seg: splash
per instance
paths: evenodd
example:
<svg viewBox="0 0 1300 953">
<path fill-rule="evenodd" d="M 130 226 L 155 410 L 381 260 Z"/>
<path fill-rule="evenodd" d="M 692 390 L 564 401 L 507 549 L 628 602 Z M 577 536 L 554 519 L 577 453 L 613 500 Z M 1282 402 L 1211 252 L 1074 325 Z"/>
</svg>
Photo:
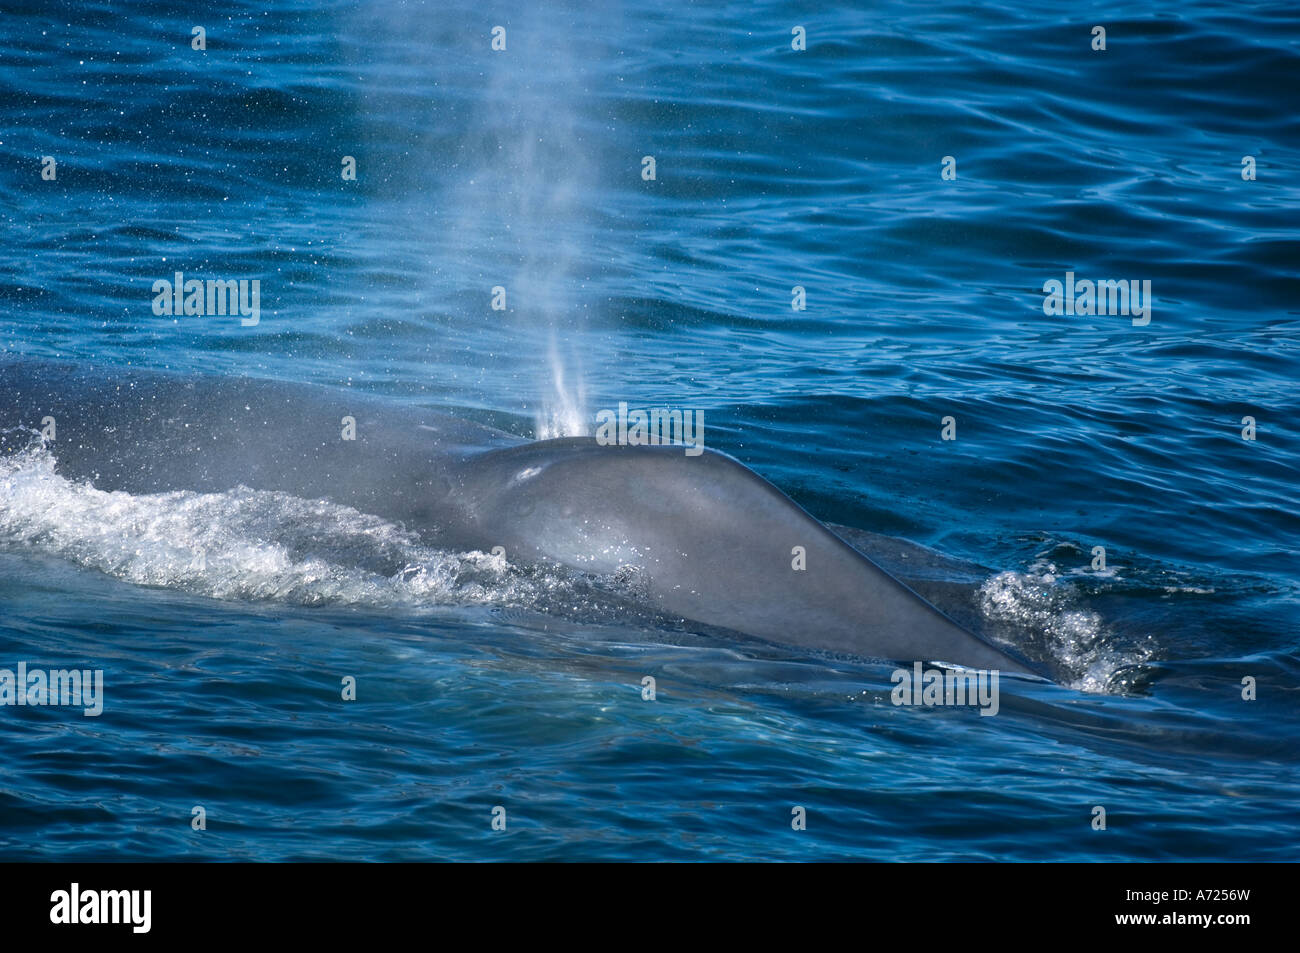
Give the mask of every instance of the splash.
<svg viewBox="0 0 1300 953">
<path fill-rule="evenodd" d="M 1046 657 L 1058 669 L 1057 676 L 1063 683 L 1079 691 L 1104 693 L 1124 691 L 1127 671 L 1151 658 L 1154 650 L 1149 646 L 1118 647 L 1099 613 L 1078 606 L 1079 594 L 1073 583 L 1059 579 L 1056 565 L 1046 560 L 1038 560 L 1024 572 L 1002 572 L 985 581 L 978 593 L 981 614 L 987 622 L 1007 633 L 1008 641 L 1028 647 L 1032 655 Z"/>
<path fill-rule="evenodd" d="M 219 599 L 368 607 L 515 606 L 547 610 L 555 603 L 566 605 L 582 597 L 581 587 L 563 573 L 514 568 L 499 554 L 445 551 L 427 545 L 400 526 L 342 505 L 242 487 L 218 494 L 183 491 L 140 495 L 104 491 L 60 477 L 50 452 L 39 446 L 0 460 L 0 547 L 36 550 L 137 585 L 173 588 Z"/>
</svg>

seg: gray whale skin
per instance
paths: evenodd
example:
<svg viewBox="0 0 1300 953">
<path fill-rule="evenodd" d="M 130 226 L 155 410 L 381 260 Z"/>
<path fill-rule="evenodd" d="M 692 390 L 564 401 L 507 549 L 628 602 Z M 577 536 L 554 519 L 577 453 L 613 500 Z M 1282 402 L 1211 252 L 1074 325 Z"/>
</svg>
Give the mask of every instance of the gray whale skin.
<svg viewBox="0 0 1300 953">
<path fill-rule="evenodd" d="M 107 371 L 24 360 L 0 359 L 0 452 L 22 449 L 47 415 L 56 419 L 56 439 L 50 443 L 60 474 L 104 489 L 143 493 L 177 490 L 220 492 L 240 485 L 330 500 L 399 522 L 436 545 L 486 551 L 501 545 L 511 563 L 555 563 L 599 574 L 635 565 L 644 599 L 659 612 L 776 643 L 904 662 L 933 661 L 1040 677 L 1034 666 L 964 629 L 834 534 L 770 483 L 727 455 L 710 450 L 691 457 L 675 446 L 601 446 L 591 437 L 528 442 L 485 426 L 343 390 L 228 377 L 182 377 L 137 371 Z M 355 418 L 355 440 L 342 440 L 343 417 Z M 804 547 L 806 570 L 793 569 L 793 547 Z"/>
</svg>

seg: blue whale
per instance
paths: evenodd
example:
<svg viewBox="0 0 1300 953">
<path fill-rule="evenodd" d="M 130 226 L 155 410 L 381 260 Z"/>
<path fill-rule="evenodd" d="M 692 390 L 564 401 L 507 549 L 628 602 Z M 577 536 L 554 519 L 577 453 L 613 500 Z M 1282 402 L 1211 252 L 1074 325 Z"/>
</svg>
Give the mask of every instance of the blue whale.
<svg viewBox="0 0 1300 953">
<path fill-rule="evenodd" d="M 501 546 L 512 564 L 556 564 L 598 574 L 635 570 L 639 598 L 666 615 L 772 642 L 878 659 L 936 662 L 1038 676 L 1035 666 L 959 625 L 849 545 L 769 482 L 729 456 L 710 450 L 692 456 L 673 446 L 605 446 L 588 437 L 530 442 L 479 424 L 349 391 L 248 379 L 98 369 L 7 358 L 0 363 L 0 453 L 24 449 L 47 417 L 56 421 L 56 438 L 49 445 L 64 478 L 137 494 L 181 490 L 220 492 L 239 486 L 329 500 L 401 523 L 439 547 L 486 551 Z M 344 417 L 354 420 L 355 439 L 343 439 Z"/>
</svg>

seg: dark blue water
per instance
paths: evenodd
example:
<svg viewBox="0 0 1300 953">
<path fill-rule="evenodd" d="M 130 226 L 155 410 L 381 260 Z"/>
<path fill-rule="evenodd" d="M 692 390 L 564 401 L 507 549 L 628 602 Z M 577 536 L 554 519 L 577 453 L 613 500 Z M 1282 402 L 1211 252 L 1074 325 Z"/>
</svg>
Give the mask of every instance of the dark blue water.
<svg viewBox="0 0 1300 953">
<path fill-rule="evenodd" d="M 1049 663 L 1060 684 L 1003 682 L 1000 714 L 891 705 L 891 665 L 712 637 L 592 609 L 580 587 L 478 554 L 424 550 L 392 526 L 252 491 L 133 498 L 67 482 L 39 455 L 0 470 L 0 666 L 103 668 L 106 708 L 96 719 L 69 708 L 0 708 L 0 855 L 7 858 L 406 859 L 1294 859 L 1300 782 L 1300 588 L 1297 583 L 1300 381 L 1300 15 L 1292 4 L 1177 3 L 1139 14 L 1128 4 L 879 4 L 835 11 L 772 3 L 646 9 L 635 3 L 490 10 L 476 4 L 225 4 L 209 15 L 143 3 L 6 4 L 0 34 L 0 351 L 31 357 L 336 384 L 438 406 L 530 436 L 589 430 L 597 408 L 666 404 L 705 411 L 707 445 L 735 455 L 964 621 Z M 261 319 L 154 315 L 151 286 L 174 275 L 261 280 Z M 1151 316 L 1043 314 L 1045 281 L 1084 278 L 1151 281 Z M 379 548 L 408 564 L 397 576 L 374 568 Z M 807 831 L 791 829 L 792 806 L 808 809 Z M 340 700 L 343 677 L 357 678 L 357 700 Z M 657 679 L 657 700 L 641 700 L 643 676 Z"/>
</svg>

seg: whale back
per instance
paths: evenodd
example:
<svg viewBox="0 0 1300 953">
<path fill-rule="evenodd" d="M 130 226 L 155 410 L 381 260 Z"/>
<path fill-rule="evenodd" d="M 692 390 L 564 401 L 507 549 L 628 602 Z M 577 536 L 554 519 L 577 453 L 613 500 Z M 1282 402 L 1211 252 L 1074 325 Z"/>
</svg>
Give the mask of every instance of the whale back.
<svg viewBox="0 0 1300 953">
<path fill-rule="evenodd" d="M 365 393 L 256 379 L 199 375 L 189 377 L 140 371 L 111 372 L 56 363 L 0 360 L 0 453 L 24 450 L 47 417 L 54 420 L 56 438 L 50 443 L 61 475 L 73 481 L 88 480 L 101 490 L 152 493 L 180 489 L 217 493 L 238 486 L 332 500 L 372 514 L 419 525 L 433 521 L 435 504 L 448 492 L 448 471 L 464 455 L 518 442 L 519 438 L 424 407 L 400 405 Z"/>
<path fill-rule="evenodd" d="M 730 457 L 712 450 L 691 457 L 675 446 L 601 446 L 592 438 L 564 438 L 493 451 L 468 459 L 448 500 L 484 546 L 503 545 L 509 558 L 552 561 L 602 574 L 632 568 L 647 597 L 663 612 L 772 641 L 885 659 L 946 661 L 973 667 L 1032 673 L 1028 665 L 958 625 L 821 524 L 776 487 Z"/>
</svg>

